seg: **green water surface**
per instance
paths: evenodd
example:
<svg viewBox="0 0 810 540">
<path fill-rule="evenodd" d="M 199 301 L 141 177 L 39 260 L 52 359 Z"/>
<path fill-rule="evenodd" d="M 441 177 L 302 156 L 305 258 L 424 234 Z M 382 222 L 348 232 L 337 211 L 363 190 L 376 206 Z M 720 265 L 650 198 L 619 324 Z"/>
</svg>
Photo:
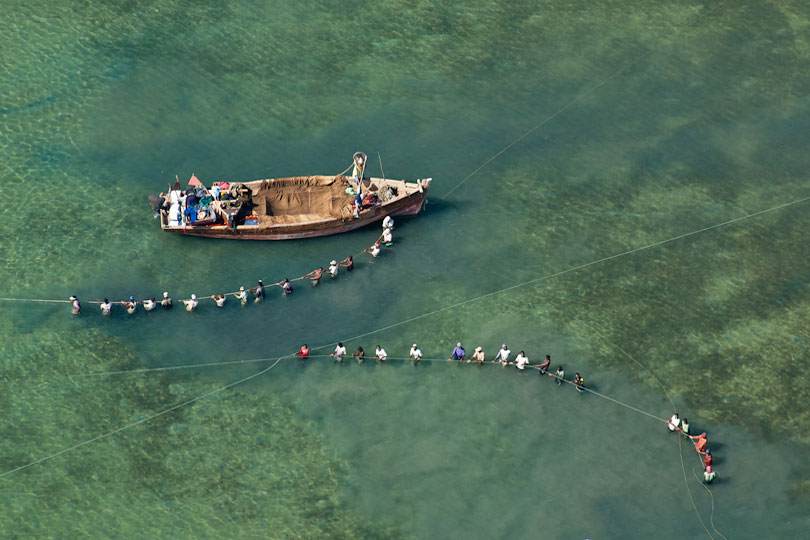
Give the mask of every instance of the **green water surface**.
<svg viewBox="0 0 810 540">
<path fill-rule="evenodd" d="M 803 538 L 810 529 L 810 416 L 808 218 L 810 12 L 805 1 L 712 1 L 216 2 L 162 1 L 11 2 L 0 15 L 0 297 L 83 300 L 85 310 L 73 318 L 67 305 L 0 301 L 0 535 L 5 538 L 723 538 Z M 300 282 L 291 298 L 272 288 L 266 303 L 217 308 L 205 300 L 198 311 L 102 315 L 87 300 L 200 295 L 294 277 L 368 247 L 379 234 L 376 228 L 308 241 L 248 243 L 186 238 L 162 233 L 145 202 L 148 194 L 195 173 L 204 181 L 340 172 L 356 149 L 381 156 L 387 177 L 433 179 L 428 206 L 418 218 L 397 220 L 394 246 L 375 259 L 359 254 L 354 272 L 312 288 Z M 446 358 L 458 340 L 493 354 L 503 341 L 538 362 L 545 354 L 621 405 L 511 368 L 447 364 Z M 719 480 L 706 490 L 694 451 L 655 420 L 673 414 L 671 399 L 696 432 L 708 431 Z M 307 343 L 322 356 L 339 340 L 370 352 L 379 342 L 392 360 L 335 366 L 328 358 L 274 361 Z M 110 372 L 240 360 L 251 362 L 163 371 Z M 418 341 L 427 360 L 416 368 L 399 359 Z M 768 209 L 765 213 L 655 246 L 660 242 Z"/>
</svg>

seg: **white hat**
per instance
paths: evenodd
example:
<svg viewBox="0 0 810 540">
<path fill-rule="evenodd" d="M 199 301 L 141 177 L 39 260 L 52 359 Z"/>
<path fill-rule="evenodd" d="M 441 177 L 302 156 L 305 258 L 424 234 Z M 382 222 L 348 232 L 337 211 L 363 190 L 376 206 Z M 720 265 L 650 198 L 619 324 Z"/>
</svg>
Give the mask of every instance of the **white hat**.
<svg viewBox="0 0 810 540">
<path fill-rule="evenodd" d="M 168 292 L 164 292 L 163 295 L 164 298 L 168 297 Z"/>
<path fill-rule="evenodd" d="M 416 348 L 417 346 L 416 342 L 415 344 L 414 342 L 413 347 Z"/>
<path fill-rule="evenodd" d="M 457 347 L 461 347 L 462 346 L 461 342 L 458 342 L 457 345 Z"/>
<path fill-rule="evenodd" d="M 195 294 L 192 294 L 191 297 L 192 300 L 196 300 L 196 298 L 197 298 Z"/>
<path fill-rule="evenodd" d="M 506 349 L 508 347 L 506 346 L 508 345 L 504 344 L 503 343 L 502 348 Z"/>
<path fill-rule="evenodd" d="M 240 286 L 240 289 L 238 290 L 243 291 L 245 290 L 244 286 Z"/>
<path fill-rule="evenodd" d="M 330 263 L 330 265 L 335 265 L 338 263 L 334 260 L 333 259 Z"/>
</svg>

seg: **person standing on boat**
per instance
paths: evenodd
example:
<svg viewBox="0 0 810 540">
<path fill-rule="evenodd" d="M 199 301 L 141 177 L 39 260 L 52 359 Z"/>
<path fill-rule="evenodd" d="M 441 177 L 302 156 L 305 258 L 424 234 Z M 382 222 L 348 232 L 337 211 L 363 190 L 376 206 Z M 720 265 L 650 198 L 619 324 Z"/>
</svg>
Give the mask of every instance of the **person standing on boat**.
<svg viewBox="0 0 810 540">
<path fill-rule="evenodd" d="M 79 301 L 77 297 L 74 295 L 75 296 L 71 296 L 69 300 L 71 301 L 72 305 L 72 313 L 73 315 L 77 315 L 79 314 L 81 310 L 81 306 Z"/>
<path fill-rule="evenodd" d="M 265 297 L 265 289 L 262 280 L 258 280 L 258 284 L 255 291 L 253 293 L 255 297 L 255 302 L 259 302 L 263 300 Z"/>
<path fill-rule="evenodd" d="M 352 176 L 354 181 L 360 186 L 363 178 L 365 165 L 366 165 L 366 155 L 361 152 L 356 152 L 353 157 L 353 169 Z"/>
<path fill-rule="evenodd" d="M 104 301 L 100 304 L 100 308 L 103 315 L 110 315 L 112 306 L 112 303 L 106 298 L 104 298 Z"/>
<path fill-rule="evenodd" d="M 162 298 L 161 304 L 164 309 L 171 309 L 172 307 L 172 300 L 169 296 L 168 292 L 164 290 L 163 296 L 163 300 Z"/>
<path fill-rule="evenodd" d="M 238 292 L 233 293 L 233 294 L 236 298 L 240 300 L 240 301 L 243 306 L 247 304 L 248 298 L 248 296 L 244 286 L 241 286 Z"/>
</svg>

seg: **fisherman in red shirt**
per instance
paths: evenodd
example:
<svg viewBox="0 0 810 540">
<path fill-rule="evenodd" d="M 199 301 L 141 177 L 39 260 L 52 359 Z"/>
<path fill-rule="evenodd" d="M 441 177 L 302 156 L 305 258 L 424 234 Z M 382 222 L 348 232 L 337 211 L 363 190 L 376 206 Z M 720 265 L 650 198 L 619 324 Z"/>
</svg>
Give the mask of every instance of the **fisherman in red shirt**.
<svg viewBox="0 0 810 540">
<path fill-rule="evenodd" d="M 298 358 L 302 360 L 302 362 L 306 360 L 308 357 L 310 351 L 307 345 L 308 344 L 303 344 L 299 351 L 293 355 Z"/>
</svg>

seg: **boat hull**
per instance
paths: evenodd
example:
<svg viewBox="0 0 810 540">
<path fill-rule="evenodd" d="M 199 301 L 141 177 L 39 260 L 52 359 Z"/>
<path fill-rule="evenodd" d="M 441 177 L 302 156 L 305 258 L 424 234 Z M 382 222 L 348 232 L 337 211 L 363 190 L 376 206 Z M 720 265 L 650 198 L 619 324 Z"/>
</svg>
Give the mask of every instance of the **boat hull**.
<svg viewBox="0 0 810 540">
<path fill-rule="evenodd" d="M 190 236 L 242 240 L 291 240 L 334 235 L 357 229 L 379 222 L 387 216 L 406 216 L 417 215 L 422 209 L 425 203 L 430 180 L 421 182 L 422 188 L 409 194 L 401 199 L 362 211 L 359 218 L 350 217 L 327 219 L 316 221 L 278 224 L 267 227 L 240 225 L 235 231 L 226 225 L 174 227 L 163 226 L 164 231 Z"/>
</svg>

